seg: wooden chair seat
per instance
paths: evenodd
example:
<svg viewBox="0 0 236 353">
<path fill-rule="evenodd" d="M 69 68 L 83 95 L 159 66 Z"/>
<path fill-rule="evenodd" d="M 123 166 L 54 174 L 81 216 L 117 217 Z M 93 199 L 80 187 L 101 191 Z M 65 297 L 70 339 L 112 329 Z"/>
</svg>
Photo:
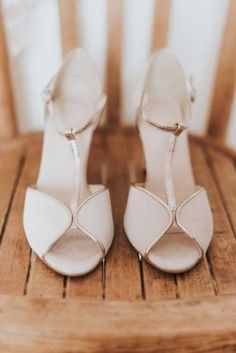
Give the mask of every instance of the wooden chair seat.
<svg viewBox="0 0 236 353">
<path fill-rule="evenodd" d="M 88 172 L 90 183 L 107 182 L 111 192 L 115 227 L 115 241 L 107 258 L 104 277 L 101 266 L 89 275 L 81 278 L 64 277 L 53 272 L 47 267 L 31 252 L 24 235 L 22 224 L 22 213 L 26 186 L 35 183 L 39 165 L 42 137 L 39 133 L 19 138 L 11 142 L 0 144 L 0 225 L 1 229 L 0 266 L 0 351 L 5 353 L 10 352 L 71 352 L 146 352 L 236 352 L 236 219 L 234 215 L 236 208 L 236 187 L 235 156 L 227 150 L 200 138 L 191 137 L 191 151 L 194 170 L 197 183 L 205 186 L 208 192 L 214 216 L 215 234 L 206 258 L 193 269 L 185 274 L 172 275 L 164 274 L 144 262 L 139 261 L 137 254 L 127 241 L 123 228 L 122 221 L 130 181 L 144 179 L 144 166 L 142 150 L 138 137 L 133 130 L 123 130 L 119 128 L 115 131 L 102 129 L 96 133 L 92 147 Z"/>
</svg>

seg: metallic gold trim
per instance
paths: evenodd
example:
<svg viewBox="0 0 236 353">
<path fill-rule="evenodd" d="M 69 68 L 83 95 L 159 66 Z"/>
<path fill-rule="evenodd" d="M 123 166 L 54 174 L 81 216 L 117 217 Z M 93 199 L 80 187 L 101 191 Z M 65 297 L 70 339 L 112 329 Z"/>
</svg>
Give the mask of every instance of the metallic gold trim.
<svg viewBox="0 0 236 353">
<path fill-rule="evenodd" d="M 179 136 L 182 132 L 184 130 L 187 128 L 186 125 L 185 126 L 182 122 L 178 122 L 174 125 L 176 126 L 176 130 L 174 131 L 174 135 Z"/>
<path fill-rule="evenodd" d="M 164 203 L 164 202 L 149 191 L 135 183 L 131 183 L 131 186 L 136 188 L 139 189 L 147 194 L 165 207 L 171 217 L 171 221 L 168 226 L 162 234 L 153 242 L 150 245 L 145 252 L 144 257 L 141 253 L 137 252 L 140 260 L 140 256 L 146 260 L 147 262 L 151 263 L 148 256 L 151 250 L 168 231 L 171 227 L 175 219 L 177 227 L 180 229 L 196 244 L 199 250 L 199 262 L 203 257 L 204 259 L 205 252 L 202 245 L 178 223 L 177 216 L 178 211 L 182 208 L 181 207 L 199 193 L 204 190 L 201 186 L 199 190 L 198 190 L 192 195 L 183 202 L 177 209 L 174 215 L 173 214 L 169 209 L 168 205 Z M 157 267 L 154 263 L 153 266 Z"/>
<path fill-rule="evenodd" d="M 67 273 L 63 271 L 59 271 L 53 266 L 44 258 L 36 254 L 42 262 L 46 265 L 51 269 L 57 273 L 64 276 L 74 277 L 78 277 L 83 276 L 89 273 L 95 269 L 103 260 L 104 259 L 99 259 L 99 261 L 95 264 L 93 268 L 88 270 L 88 271 L 81 273 Z"/>
<path fill-rule="evenodd" d="M 76 211 L 73 219 L 76 226 L 78 228 L 83 232 L 92 240 L 96 243 L 99 248 L 101 252 L 101 259 L 103 259 L 106 255 L 106 250 L 103 244 L 99 241 L 83 227 L 80 223 L 78 219 L 79 212 L 82 207 L 90 200 L 94 197 L 107 190 L 107 187 L 104 187 L 100 190 L 99 190 L 91 195 L 80 205 L 79 206 Z"/>
<path fill-rule="evenodd" d="M 92 240 L 95 242 L 101 253 L 101 255 L 100 262 L 101 260 L 102 262 L 106 255 L 106 250 L 103 244 L 99 241 L 84 228 L 82 227 L 73 213 L 71 209 L 66 206 L 65 206 L 67 210 L 69 210 L 71 214 L 72 218 L 70 223 L 63 233 L 52 242 L 47 248 L 41 256 L 40 258 L 44 261 L 46 262 L 45 257 L 58 240 L 59 240 L 64 236 L 65 232 L 69 230 L 74 221 L 75 226 L 79 229 L 85 234 Z M 96 196 L 102 192 L 109 190 L 105 187 L 93 194 L 80 205 L 77 210 L 76 215 L 78 215 L 79 209 L 88 201 L 95 196 Z M 64 204 L 60 202 L 63 206 Z M 51 198 L 53 197 L 48 196 Z"/>
<path fill-rule="evenodd" d="M 71 146 L 73 155 L 76 158 L 77 166 L 80 167 L 79 154 L 79 148 L 77 144 L 76 135 L 82 132 L 91 126 L 94 126 L 94 129 L 97 126 L 106 106 L 106 96 L 103 92 L 99 98 L 98 103 L 94 108 L 94 113 L 86 123 L 85 125 L 79 128 L 73 129 L 72 128 L 66 131 L 57 130 L 58 133 L 66 138 Z M 70 229 L 74 221 L 75 226 L 78 228 L 92 240 L 96 243 L 101 253 L 100 261 L 104 263 L 106 254 L 106 250 L 104 246 L 101 242 L 94 238 L 91 234 L 81 227 L 79 223 L 75 221 L 77 218 L 77 212 L 79 212 L 80 207 L 92 197 L 101 192 L 107 190 L 104 188 L 98 192 L 93 194 L 80 205 L 76 208 L 75 212 L 71 207 L 66 207 L 69 211 L 71 215 L 71 222 L 70 224 L 61 235 L 56 237 L 53 242 L 49 245 L 41 256 L 41 260 L 47 264 L 48 266 L 52 268 L 46 261 L 45 257 L 56 242 L 61 239 L 64 235 L 66 231 Z M 52 78 L 48 84 L 45 88 L 42 93 L 42 97 L 45 103 L 46 113 L 52 116 L 53 97 L 56 75 L 52 77 Z M 74 195 L 77 196 L 77 191 Z"/>
<path fill-rule="evenodd" d="M 190 201 L 196 196 L 205 190 L 201 185 L 197 191 L 182 202 L 177 209 L 175 215 L 175 220 L 178 227 L 194 241 L 197 245 L 200 251 L 200 258 L 203 258 L 205 253 L 204 247 L 200 243 L 195 237 L 191 234 L 180 224 L 178 219 L 179 213 L 184 205 Z"/>
<path fill-rule="evenodd" d="M 182 122 L 177 122 L 173 125 L 167 125 L 156 122 L 143 116 L 142 111 L 140 106 L 137 114 L 136 124 L 138 125 L 138 123 L 142 120 L 148 123 L 157 128 L 165 131 L 174 133 L 176 136 L 180 135 L 180 134 L 183 130 L 187 129 L 187 125 Z"/>
<path fill-rule="evenodd" d="M 152 193 L 144 188 L 140 186 L 138 186 L 138 184 L 134 182 L 135 183 L 131 183 L 131 186 L 135 188 L 140 190 L 145 193 L 156 201 L 166 210 L 169 215 L 170 219 L 170 221 L 168 225 L 163 232 L 159 235 L 158 234 L 158 239 L 155 239 L 149 246 L 145 252 L 144 256 L 144 260 L 148 258 L 148 254 L 153 246 L 163 237 L 165 233 L 169 230 L 173 223 L 173 215 L 167 204 Z"/>
<path fill-rule="evenodd" d="M 69 141 L 74 140 L 75 140 L 76 136 L 76 131 L 72 130 L 74 129 L 69 129 L 71 130 L 65 132 L 64 134 L 65 136 Z"/>
<path fill-rule="evenodd" d="M 104 105 L 102 106 L 101 110 L 95 112 L 95 113 L 86 123 L 86 124 L 79 128 L 67 130 L 68 131 L 63 131 L 57 130 L 60 135 L 67 137 L 71 139 L 74 139 L 76 135 L 83 132 L 88 128 L 92 126 L 94 126 L 95 129 L 97 125 L 98 125 L 101 118 L 106 107 L 106 101 L 104 101 Z M 103 93 L 101 97 L 105 96 L 104 95 Z"/>
</svg>

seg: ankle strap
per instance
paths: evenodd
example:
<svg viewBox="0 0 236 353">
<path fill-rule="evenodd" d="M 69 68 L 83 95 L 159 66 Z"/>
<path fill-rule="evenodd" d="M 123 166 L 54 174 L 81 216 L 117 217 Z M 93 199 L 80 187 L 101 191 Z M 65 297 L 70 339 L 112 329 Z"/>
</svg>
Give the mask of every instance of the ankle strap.
<svg viewBox="0 0 236 353">
<path fill-rule="evenodd" d="M 138 116 L 138 120 L 142 119 L 142 120 L 147 122 L 152 125 L 158 128 L 167 132 L 172 132 L 173 134 L 177 136 L 181 134 L 183 130 L 187 129 L 187 125 L 182 122 L 177 122 L 172 125 L 166 125 L 161 123 L 155 122 L 153 120 L 145 118 L 142 113 L 143 112 L 139 111 Z"/>
<path fill-rule="evenodd" d="M 141 119 L 160 129 L 165 130 L 165 131 L 175 133 L 173 134 L 177 136 L 184 130 L 188 128 L 187 124 L 182 121 L 174 123 L 175 124 L 170 125 L 162 124 L 145 117 L 143 114 L 142 110 L 143 102 L 145 95 L 145 93 L 141 95 L 141 96 L 139 104 L 139 110 L 137 116 L 137 122 Z M 195 102 L 196 98 L 196 90 L 193 83 L 193 79 L 190 75 L 190 79 L 186 79 L 186 85 L 188 94 L 187 97 L 187 108 L 186 106 L 188 116 L 190 120 L 191 116 L 191 103 Z"/>
<path fill-rule="evenodd" d="M 68 130 L 70 131 L 62 131 L 59 129 L 57 129 L 58 133 L 59 133 L 64 136 L 72 135 L 74 136 L 79 133 L 83 131 L 87 128 L 92 125 L 98 124 L 100 118 L 104 110 L 106 105 L 107 97 L 103 92 L 98 100 L 98 101 L 94 107 L 94 112 L 92 115 L 85 124 L 80 127 L 73 129 Z M 53 94 L 55 87 L 56 75 L 54 75 L 49 82 L 42 92 L 41 95 L 42 98 L 45 106 L 45 114 L 48 116 L 53 116 Z"/>
</svg>

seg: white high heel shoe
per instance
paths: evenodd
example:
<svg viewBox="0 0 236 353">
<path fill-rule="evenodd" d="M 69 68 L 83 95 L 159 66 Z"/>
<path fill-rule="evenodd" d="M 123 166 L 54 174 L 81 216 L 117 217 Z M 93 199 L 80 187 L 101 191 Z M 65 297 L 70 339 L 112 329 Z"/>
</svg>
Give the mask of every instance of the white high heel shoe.
<svg viewBox="0 0 236 353">
<path fill-rule="evenodd" d="M 81 49 L 74 49 L 66 58 L 61 68 L 44 92 L 44 97 L 46 101 L 46 122 L 41 165 L 36 185 L 27 188 L 24 210 L 24 226 L 27 239 L 34 252 L 52 269 L 62 274 L 73 276 L 83 275 L 94 269 L 105 257 L 112 242 L 114 233 L 109 191 L 102 185 L 87 185 L 87 163 L 92 135 L 98 123 L 106 102 L 106 97 L 103 93 L 96 69 L 85 51 Z"/>
<path fill-rule="evenodd" d="M 146 181 L 144 185 L 138 184 L 131 185 L 124 219 L 124 224 L 127 235 L 131 243 L 137 250 L 142 257 L 157 268 L 170 273 L 179 273 L 190 269 L 204 256 L 211 240 L 213 232 L 213 224 L 211 211 L 206 192 L 204 188 L 196 185 L 194 181 L 189 154 L 187 138 L 187 125 L 190 115 L 191 95 L 181 66 L 172 54 L 166 50 L 161 50 L 153 55 L 146 77 L 138 115 L 138 125 L 143 145 L 146 164 Z"/>
</svg>

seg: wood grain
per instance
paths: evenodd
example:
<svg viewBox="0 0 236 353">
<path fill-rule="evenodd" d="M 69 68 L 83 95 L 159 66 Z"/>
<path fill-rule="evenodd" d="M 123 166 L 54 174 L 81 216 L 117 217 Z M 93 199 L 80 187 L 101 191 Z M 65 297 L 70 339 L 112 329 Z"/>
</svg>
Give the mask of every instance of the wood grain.
<svg viewBox="0 0 236 353">
<path fill-rule="evenodd" d="M 215 296 L 213 295 L 217 294 L 217 289 L 215 288 L 215 284 L 211 276 L 209 265 L 206 258 L 205 258 L 192 269 L 185 273 L 177 275 L 178 295 L 181 298 L 201 298 Z"/>
<path fill-rule="evenodd" d="M 224 154 L 219 152 L 212 148 L 207 148 L 208 154 L 210 159 L 210 163 L 212 170 L 212 174 L 213 174 L 221 196 L 223 204 L 228 215 L 233 231 L 236 237 L 236 220 L 235 216 L 236 212 L 236 173 L 235 164 L 236 158 L 234 159 L 228 157 Z"/>
<path fill-rule="evenodd" d="M 223 353 L 233 353 L 236 349 L 236 296 L 231 296 L 223 298 L 214 298 L 202 301 L 181 301 L 172 300 L 157 302 L 105 302 L 89 300 L 85 301 L 77 300 L 32 299 L 0 296 L 0 351 L 8 353 L 20 352 L 29 353 L 43 352 L 73 353 L 77 352 L 110 353 L 140 352 L 151 353 L 170 353 L 175 352 L 208 353 L 212 352 Z"/>
<path fill-rule="evenodd" d="M 180 298 L 192 298 L 212 296 L 217 293 L 217 289 L 215 285 L 214 278 L 212 278 L 210 270 L 211 269 L 210 264 L 209 265 L 206 258 L 192 269 L 185 273 L 177 275 L 178 293 Z M 204 180 L 202 180 L 202 175 L 209 173 L 207 164 L 205 162 L 204 155 L 202 155 L 202 151 L 197 145 L 191 144 L 191 157 L 194 175 L 197 184 L 200 185 L 206 186 L 208 192 L 208 185 L 204 185 Z M 214 208 L 214 203 L 210 205 Z"/>
<path fill-rule="evenodd" d="M 6 139 L 11 137 L 16 134 L 16 126 L 13 105 L 13 101 L 11 87 L 10 78 L 8 57 L 5 39 L 4 32 L 2 15 L 1 8 L 1 3 L 0 5 L 0 139 Z"/>
<path fill-rule="evenodd" d="M 61 36 L 63 52 L 64 55 L 77 46 L 78 40 L 77 26 L 76 25 L 77 17 L 76 15 L 77 11 L 76 4 L 76 0 L 59 0 L 59 9 L 61 25 Z"/>
<path fill-rule="evenodd" d="M 63 277 L 52 270 L 47 266 L 33 253 L 31 257 L 31 261 L 29 271 L 29 277 L 27 285 L 24 293 L 30 297 L 60 298 L 62 298 L 64 293 L 64 282 Z"/>
<path fill-rule="evenodd" d="M 107 123 L 112 126 L 117 125 L 119 121 L 120 103 L 121 77 L 121 50 L 122 28 L 122 0 L 109 0 L 107 3 L 108 34 L 107 51 L 107 61 L 106 84 L 108 98 L 107 113 Z"/>
<path fill-rule="evenodd" d="M 165 47 L 167 43 L 168 34 L 169 20 L 170 15 L 171 1 L 169 0 L 155 0 L 154 7 L 155 5 L 154 12 L 154 20 L 153 29 L 152 40 L 151 51 L 154 51 L 161 48 Z"/>
<path fill-rule="evenodd" d="M 221 47 L 219 60 L 214 89 L 209 121 L 208 132 L 209 135 L 218 139 L 219 140 L 224 141 L 226 136 L 230 116 L 230 112 L 235 91 L 236 77 L 236 63 L 235 59 L 236 55 L 236 42 L 235 38 L 236 28 L 236 0 L 230 0 L 228 12 L 222 46 Z"/>
<path fill-rule="evenodd" d="M 92 146 L 88 174 L 90 183 L 101 183 L 101 165 L 105 167 L 108 159 L 108 183 L 111 193 L 115 225 L 115 240 L 107 259 L 105 271 L 105 289 L 102 282 L 102 271 L 101 266 L 87 276 L 75 279 L 65 278 L 48 269 L 30 250 L 25 238 L 22 226 L 22 214 L 25 190 L 27 185 L 34 183 L 38 171 L 41 143 L 37 136 L 29 138 L 14 140 L 12 144 L 0 144 L 0 215 L 2 235 L 2 241 L 0 245 L 0 352 L 38 352 L 42 353 L 50 351 L 65 352 L 155 352 L 168 353 L 175 352 L 202 353 L 215 352 L 220 353 L 235 352 L 236 347 L 236 245 L 234 216 L 235 212 L 235 166 L 233 156 L 199 138 L 191 141 L 193 168 L 197 183 L 206 187 L 214 215 L 215 233 L 206 258 L 193 269 L 182 275 L 166 275 L 145 263 L 139 263 L 136 253 L 128 242 L 123 229 L 123 217 L 130 180 L 144 180 L 144 164 L 141 146 L 136 133 L 119 129 L 115 131 L 101 130 L 95 136 Z M 106 179 L 103 167 L 102 180 Z"/>
<path fill-rule="evenodd" d="M 30 148 L 24 164 L 12 203 L 11 208 L 3 236 L 0 251 L 0 294 L 24 294 L 26 282 L 27 281 L 30 258 L 30 249 L 25 237 L 22 222 L 22 216 L 26 187 L 34 182 L 37 168 L 38 170 L 38 165 L 35 165 L 35 148 Z"/>
<path fill-rule="evenodd" d="M 208 194 L 213 213 L 214 225 L 217 225 L 217 217 L 220 217 L 220 221 L 224 224 L 220 232 L 216 232 L 216 228 L 214 234 L 213 239 L 208 251 L 210 264 L 212 268 L 213 279 L 216 283 L 217 290 L 219 294 L 231 294 L 236 293 L 236 259 L 235 246 L 236 242 L 227 213 L 222 202 L 219 192 L 210 168 L 209 167 L 209 162 L 206 155 L 206 148 L 203 146 L 194 146 L 194 153 L 198 160 L 198 166 L 204 173 L 199 173 L 197 181 L 201 185 L 205 186 L 208 192 Z M 221 209 L 219 214 L 219 208 Z"/>
<path fill-rule="evenodd" d="M 40 260 L 36 255 L 37 254 L 32 253 L 30 258 L 27 281 L 25 288 L 25 294 L 26 294 L 32 297 L 53 297 L 58 298 L 63 296 L 63 277 L 57 274 L 53 271 Z M 31 179 L 29 184 L 35 184 L 38 173 L 39 166 L 41 154 L 41 143 L 34 143 L 33 147 L 29 147 L 27 152 L 26 165 L 27 171 L 31 173 Z M 23 209 L 22 207 L 21 218 L 23 215 Z M 24 237 L 24 231 L 22 232 Z"/>
<path fill-rule="evenodd" d="M 195 177 L 197 184 L 204 186 L 207 190 L 210 203 L 213 214 L 214 220 L 214 231 L 216 234 L 225 232 L 225 231 L 229 230 L 229 225 L 225 210 L 215 184 L 214 180 L 212 179 L 210 171 L 207 164 L 206 157 L 202 148 L 202 145 L 193 143 L 191 146 L 191 152 L 193 164 L 193 168 Z"/>
<path fill-rule="evenodd" d="M 0 196 L 1 194 L 0 201 L 0 244 L 1 240 L 10 210 L 11 209 L 12 199 L 14 195 L 17 182 L 20 170 L 21 164 L 22 151 L 21 148 L 17 150 L 15 149 L 9 151 L 5 149 L 0 151 Z"/>
<path fill-rule="evenodd" d="M 107 150 L 109 154 L 108 177 L 108 184 L 111 194 L 115 231 L 115 236 L 113 245 L 107 258 L 106 273 L 106 282 L 105 295 L 106 299 L 115 300 L 113 299 L 132 300 L 141 298 L 141 284 L 138 257 L 136 252 L 129 243 L 123 228 L 123 217 L 127 199 L 128 188 L 129 182 L 127 152 L 125 138 L 121 133 L 114 135 L 109 135 L 107 138 Z"/>
<path fill-rule="evenodd" d="M 104 296 L 103 292 L 102 273 L 102 265 L 99 265 L 96 269 L 87 275 L 80 277 L 74 277 L 68 278 L 66 289 L 66 297 L 69 298 L 74 297 L 85 298 L 98 299 L 102 300 Z"/>
<path fill-rule="evenodd" d="M 223 234 L 218 234 L 214 236 L 211 244 L 209 248 L 208 252 L 215 278 L 218 291 L 220 295 L 227 295 L 236 293 L 236 245 L 231 232 L 227 232 Z"/>
<path fill-rule="evenodd" d="M 235 199 L 236 195 L 235 182 L 235 168 L 232 162 L 219 152 L 215 153 L 211 148 L 208 151 L 208 162 L 212 177 L 215 181 L 217 189 L 220 195 L 221 199 L 228 221 L 228 230 L 222 234 L 218 234 L 213 240 L 213 246 L 209 248 L 209 253 L 212 258 L 212 264 L 216 278 L 218 282 L 219 291 L 222 295 L 236 293 L 236 255 L 235 220 L 234 222 L 235 214 Z"/>
</svg>

